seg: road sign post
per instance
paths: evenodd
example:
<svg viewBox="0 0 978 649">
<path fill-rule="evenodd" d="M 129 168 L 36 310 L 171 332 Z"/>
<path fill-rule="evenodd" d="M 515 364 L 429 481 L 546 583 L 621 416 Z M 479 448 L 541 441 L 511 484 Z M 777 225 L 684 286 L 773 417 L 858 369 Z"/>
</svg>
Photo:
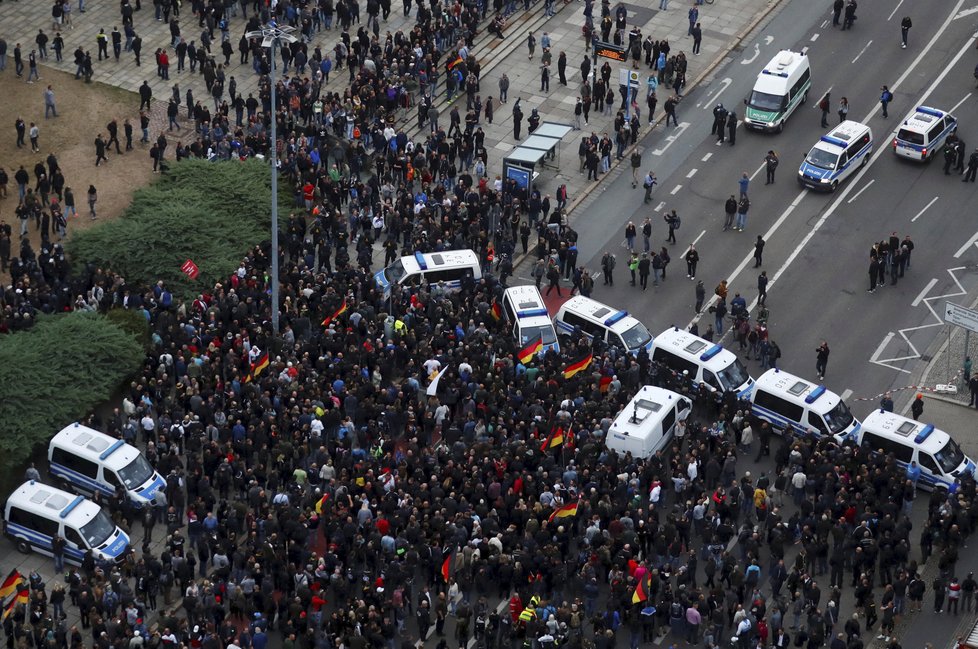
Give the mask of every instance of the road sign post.
<svg viewBox="0 0 978 649">
<path fill-rule="evenodd" d="M 978 333 L 978 311 L 961 306 L 950 302 L 946 302 L 944 312 L 944 321 L 949 324 L 957 326 L 965 329 L 965 334 L 964 357 L 962 364 L 967 358 L 970 345 L 970 332 Z"/>
</svg>

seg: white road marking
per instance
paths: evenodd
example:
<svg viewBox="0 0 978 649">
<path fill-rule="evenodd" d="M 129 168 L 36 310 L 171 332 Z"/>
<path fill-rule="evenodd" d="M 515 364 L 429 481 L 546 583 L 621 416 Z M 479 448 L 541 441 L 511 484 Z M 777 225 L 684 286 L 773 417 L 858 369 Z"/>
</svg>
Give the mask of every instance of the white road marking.
<svg viewBox="0 0 978 649">
<path fill-rule="evenodd" d="M 824 91 L 821 97 L 823 97 L 830 93 L 834 86 L 830 86 L 825 92 Z M 817 110 L 819 109 L 818 104 L 820 102 L 814 102 L 812 105 L 812 109 Z M 821 101 L 821 98 L 818 100 Z"/>
<path fill-rule="evenodd" d="M 932 200 L 911 219 L 911 222 L 915 222 L 925 211 L 937 201 L 939 197 L 935 196 Z"/>
<path fill-rule="evenodd" d="M 808 46 L 804 46 L 801 51 L 802 55 L 806 55 L 809 48 Z"/>
<path fill-rule="evenodd" d="M 690 249 L 698 243 L 701 238 L 705 235 L 707 231 L 703 230 L 697 237 L 683 252 L 680 257 L 686 256 L 684 255 L 689 252 Z M 697 318 L 694 318 L 694 321 L 698 319 L 698 315 Z"/>
<path fill-rule="evenodd" d="M 978 242 L 978 231 L 953 255 L 955 259 L 959 258 L 974 245 Z"/>
<path fill-rule="evenodd" d="M 698 168 L 692 168 L 686 175 L 686 179 L 691 178 L 698 172 Z"/>
<path fill-rule="evenodd" d="M 666 144 L 659 148 L 652 151 L 652 155 L 661 156 L 683 133 L 691 124 L 687 122 L 682 122 L 675 129 L 672 134 L 666 137 Z"/>
<path fill-rule="evenodd" d="M 932 278 L 930 281 L 922 290 L 911 304 L 912 307 L 917 307 L 925 298 L 928 293 L 938 281 L 937 278 Z"/>
<path fill-rule="evenodd" d="M 681 184 L 677 184 L 670 193 L 670 195 L 674 195 L 678 193 L 681 190 L 682 186 Z"/>
<path fill-rule="evenodd" d="M 840 396 L 841 396 L 841 400 L 844 401 L 850 397 L 853 393 L 854 392 L 850 389 L 846 389 Z"/>
<path fill-rule="evenodd" d="M 769 35 L 764 36 L 764 41 L 765 45 L 769 45 L 774 41 L 774 37 Z"/>
<path fill-rule="evenodd" d="M 720 83 L 720 87 L 718 90 L 711 94 L 709 98 L 705 100 L 703 109 L 705 110 L 713 106 L 715 101 L 729 86 L 732 82 L 732 78 L 724 78 Z"/>
<path fill-rule="evenodd" d="M 657 212 L 661 210 L 667 204 L 663 201 L 662 200 L 654 209 L 654 211 Z"/>
<path fill-rule="evenodd" d="M 905 373 L 910 374 L 911 370 L 895 367 L 888 363 L 906 360 L 918 357 L 916 349 L 904 335 L 904 339 L 908 344 L 914 354 L 910 356 L 879 360 L 879 356 L 896 335 L 893 331 L 888 333 L 876 350 L 870 360 L 870 362 L 882 366 Z"/>
<path fill-rule="evenodd" d="M 958 108 L 969 98 L 974 94 L 970 92 L 951 108 L 947 112 L 953 113 Z"/>
<path fill-rule="evenodd" d="M 978 12 L 978 6 L 965 10 L 961 11 L 956 15 L 954 16 L 953 20 L 960 19 Z"/>
<path fill-rule="evenodd" d="M 820 28 L 824 28 L 823 29 L 829 24 L 829 20 L 824 20 L 820 27 Z"/>
<path fill-rule="evenodd" d="M 810 40 L 812 42 L 816 41 L 819 37 L 819 33 L 814 33 L 816 34 L 813 34 Z"/>
<path fill-rule="evenodd" d="M 692 245 L 696 245 L 699 241 L 705 234 L 707 230 L 703 230 L 697 237 L 693 242 Z"/>
<path fill-rule="evenodd" d="M 887 20 L 891 20 L 903 2 L 903 0 L 899 0 L 899 1 L 889 16 Z"/>
<path fill-rule="evenodd" d="M 857 55 L 852 61 L 853 64 L 857 62 L 860 57 L 866 52 L 871 45 L 873 41 L 869 39 L 869 41 Z"/>
<path fill-rule="evenodd" d="M 760 46 L 757 42 L 754 45 L 754 52 L 752 56 L 748 58 L 743 59 L 741 62 L 742 65 L 748 65 L 752 63 L 759 57 L 760 53 Z"/>
<path fill-rule="evenodd" d="M 711 158 L 713 154 L 712 152 L 709 152 L 705 154 L 701 160 L 702 162 L 706 162 L 707 161 Z"/>
<path fill-rule="evenodd" d="M 755 177 L 759 174 L 759 172 L 765 168 L 766 164 L 766 162 L 761 164 L 761 166 L 750 175 L 749 180 L 753 181 Z"/>
<path fill-rule="evenodd" d="M 847 204 L 850 204 L 857 200 L 859 196 L 875 182 L 875 179 L 872 179 L 865 185 L 851 198 L 847 202 Z"/>
</svg>

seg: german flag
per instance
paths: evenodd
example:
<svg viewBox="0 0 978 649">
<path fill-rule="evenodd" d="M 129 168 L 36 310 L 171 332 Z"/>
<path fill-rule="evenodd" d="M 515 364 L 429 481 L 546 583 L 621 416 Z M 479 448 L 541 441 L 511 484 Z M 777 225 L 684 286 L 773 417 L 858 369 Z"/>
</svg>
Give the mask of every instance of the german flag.
<svg viewBox="0 0 978 649">
<path fill-rule="evenodd" d="M 531 342 L 518 353 L 519 362 L 525 365 L 531 361 L 535 355 L 541 352 L 543 348 L 542 337 L 538 337 L 537 339 Z"/>
<path fill-rule="evenodd" d="M 576 516 L 578 509 L 578 501 L 556 508 L 547 521 L 552 522 L 557 518 L 562 518 Z"/>
<path fill-rule="evenodd" d="M 599 381 L 599 389 L 602 394 L 604 394 L 608 392 L 611 383 L 613 379 L 609 376 L 602 376 Z"/>
<path fill-rule="evenodd" d="M 264 352 L 259 357 L 251 366 L 249 376 L 245 378 L 245 383 L 250 382 L 256 378 L 266 369 L 267 369 L 270 363 L 268 353 Z"/>
<path fill-rule="evenodd" d="M 574 436 L 573 429 L 569 427 L 564 436 L 564 444 L 569 446 L 573 446 Z"/>
<path fill-rule="evenodd" d="M 16 598 L 10 601 L 4 608 L 0 620 L 5 621 L 14 610 L 18 602 Z"/>
<path fill-rule="evenodd" d="M 15 609 L 18 604 L 27 604 L 29 601 L 29 589 L 25 587 L 17 591 L 16 596 L 4 607 L 2 616 L 0 616 L 0 620 L 6 620 Z"/>
<path fill-rule="evenodd" d="M 316 513 L 321 515 L 322 514 L 328 499 L 328 494 L 324 494 L 320 500 L 316 503 L 315 508 Z"/>
<path fill-rule="evenodd" d="M 491 314 L 494 319 L 498 321 L 502 319 L 502 309 L 498 302 L 494 300 L 491 306 Z"/>
<path fill-rule="evenodd" d="M 328 327 L 331 322 L 347 311 L 348 305 L 346 298 L 344 298 L 343 302 L 337 311 L 323 320 L 321 324 L 324 327 Z"/>
<path fill-rule="evenodd" d="M 569 365 L 563 370 L 563 375 L 565 379 L 570 379 L 578 373 L 588 368 L 593 359 L 593 353 L 588 353 L 584 358 Z"/>
<path fill-rule="evenodd" d="M 541 446 L 541 452 L 545 452 L 549 449 L 560 445 L 564 443 L 564 435 L 562 427 L 557 427 L 556 429 L 552 430 Z"/>
<path fill-rule="evenodd" d="M 440 573 L 445 583 L 449 583 L 450 574 L 451 555 L 452 553 L 450 548 L 446 548 L 443 552 L 443 560 Z"/>
<path fill-rule="evenodd" d="M 15 567 L 9 574 L 0 586 L 0 602 L 6 601 L 6 598 L 15 593 L 19 584 L 23 581 L 23 577 Z"/>
<path fill-rule="evenodd" d="M 14 601 L 19 604 L 27 604 L 29 601 L 29 589 L 26 587 L 21 587 L 18 591 Z"/>
<path fill-rule="evenodd" d="M 464 62 L 461 56 L 456 56 L 456 57 L 453 61 L 449 62 L 448 67 L 449 70 L 452 70 L 457 66 Z"/>
<path fill-rule="evenodd" d="M 649 576 L 647 573 L 637 584 L 632 596 L 632 603 L 635 604 L 646 601 L 648 598 L 648 592 L 650 588 L 649 581 Z"/>
</svg>

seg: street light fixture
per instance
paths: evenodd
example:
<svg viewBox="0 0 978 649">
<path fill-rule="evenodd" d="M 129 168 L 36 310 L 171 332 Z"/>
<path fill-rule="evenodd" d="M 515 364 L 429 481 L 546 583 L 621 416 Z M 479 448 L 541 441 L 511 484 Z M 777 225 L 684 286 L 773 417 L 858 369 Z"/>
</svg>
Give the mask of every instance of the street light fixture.
<svg viewBox="0 0 978 649">
<path fill-rule="evenodd" d="M 271 249 L 272 265 L 271 272 L 272 290 L 271 294 L 273 335 L 277 338 L 279 333 L 280 308 L 279 303 L 278 204 L 277 147 L 277 105 L 275 72 L 276 66 L 276 49 L 283 41 L 290 44 L 299 40 L 294 34 L 295 28 L 288 26 L 280 26 L 273 20 L 258 30 L 248 32 L 244 35 L 249 39 L 262 38 L 261 47 L 270 49 L 271 120 L 271 229 Z"/>
</svg>

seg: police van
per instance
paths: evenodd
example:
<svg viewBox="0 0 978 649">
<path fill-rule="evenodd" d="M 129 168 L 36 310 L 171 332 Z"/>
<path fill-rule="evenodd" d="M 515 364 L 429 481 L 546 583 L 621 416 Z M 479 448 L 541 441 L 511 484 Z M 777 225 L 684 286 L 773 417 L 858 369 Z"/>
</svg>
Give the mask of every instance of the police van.
<svg viewBox="0 0 978 649">
<path fill-rule="evenodd" d="M 540 338 L 542 342 L 544 351 L 550 351 L 559 352 L 559 345 L 554 326 L 539 290 L 533 285 L 512 286 L 504 291 L 502 306 L 507 321 L 512 328 L 512 334 L 520 349 Z"/>
<path fill-rule="evenodd" d="M 479 257 L 474 251 L 466 249 L 429 253 L 416 252 L 411 256 L 405 256 L 396 260 L 389 266 L 375 273 L 374 278 L 377 288 L 382 291 L 385 299 L 390 297 L 392 287 L 404 285 L 417 286 L 423 281 L 433 285 L 441 283 L 450 290 L 461 290 L 463 278 L 469 277 L 476 281 L 482 278 L 482 273 Z"/>
<path fill-rule="evenodd" d="M 621 456 L 630 452 L 633 458 L 642 459 L 650 457 L 667 446 L 673 435 L 678 421 L 685 421 L 691 410 L 690 400 L 675 392 L 654 386 L 647 386 L 640 389 L 630 402 L 616 417 L 608 431 L 605 442 L 607 447 Z"/>
<path fill-rule="evenodd" d="M 807 55 L 786 50 L 782 50 L 769 62 L 759 74 L 749 97 L 743 101 L 746 105 L 744 123 L 746 127 L 759 130 L 781 132 L 788 117 L 807 100 L 808 93 L 812 85 L 810 64 Z"/>
<path fill-rule="evenodd" d="M 643 348 L 651 352 L 652 336 L 644 325 L 626 311 L 618 310 L 586 297 L 576 296 L 571 298 L 562 305 L 552 320 L 559 335 L 572 335 L 576 328 L 589 338 L 607 341 L 608 345 L 617 347 L 635 355 Z"/>
<path fill-rule="evenodd" d="M 94 549 L 96 558 L 112 562 L 122 562 L 130 543 L 129 537 L 116 525 L 102 508 L 81 496 L 34 481 L 27 481 L 9 496 L 4 509 L 4 534 L 14 542 L 19 551 L 26 554 L 32 551 L 52 557 L 52 543 L 56 534 L 66 540 L 64 552 L 65 561 L 80 566 L 86 553 Z"/>
<path fill-rule="evenodd" d="M 851 413 L 844 401 L 836 394 L 819 385 L 777 369 L 770 369 L 758 378 L 751 395 L 752 413 L 758 418 L 769 423 L 774 430 L 782 434 L 790 425 L 796 431 L 820 436 L 831 435 L 841 442 L 858 432 L 861 424 Z"/>
<path fill-rule="evenodd" d="M 798 182 L 804 186 L 812 189 L 834 191 L 842 182 L 868 161 L 872 151 L 873 137 L 870 127 L 854 121 L 846 120 L 837 126 L 814 145 L 801 165 L 798 174 Z"/>
<path fill-rule="evenodd" d="M 927 160 L 933 157 L 944 145 L 948 136 L 957 128 L 957 119 L 948 112 L 925 106 L 918 106 L 910 117 L 905 120 L 898 130 L 893 142 L 894 153 L 898 156 L 915 160 Z"/>
<path fill-rule="evenodd" d="M 872 452 L 881 452 L 885 455 L 893 454 L 896 461 L 904 468 L 915 461 L 921 470 L 918 486 L 927 489 L 948 489 L 956 479 L 975 472 L 975 463 L 967 457 L 950 435 L 931 424 L 926 424 L 880 409 L 865 417 L 856 437 L 857 443 Z"/>
<path fill-rule="evenodd" d="M 689 332 L 674 327 L 663 332 L 654 338 L 652 360 L 661 363 L 678 374 L 684 375 L 691 384 L 702 383 L 712 391 L 732 391 L 737 393 L 738 398 L 748 398 L 754 386 L 754 380 L 736 355 L 718 344 L 714 344 Z"/>
<path fill-rule="evenodd" d="M 135 506 L 139 507 L 152 502 L 157 491 L 165 489 L 165 480 L 135 447 L 77 422 L 66 427 L 53 437 L 49 444 L 48 455 L 51 475 L 63 480 L 72 490 L 89 495 L 99 492 L 107 496 L 114 495 L 120 486 Z"/>
</svg>

